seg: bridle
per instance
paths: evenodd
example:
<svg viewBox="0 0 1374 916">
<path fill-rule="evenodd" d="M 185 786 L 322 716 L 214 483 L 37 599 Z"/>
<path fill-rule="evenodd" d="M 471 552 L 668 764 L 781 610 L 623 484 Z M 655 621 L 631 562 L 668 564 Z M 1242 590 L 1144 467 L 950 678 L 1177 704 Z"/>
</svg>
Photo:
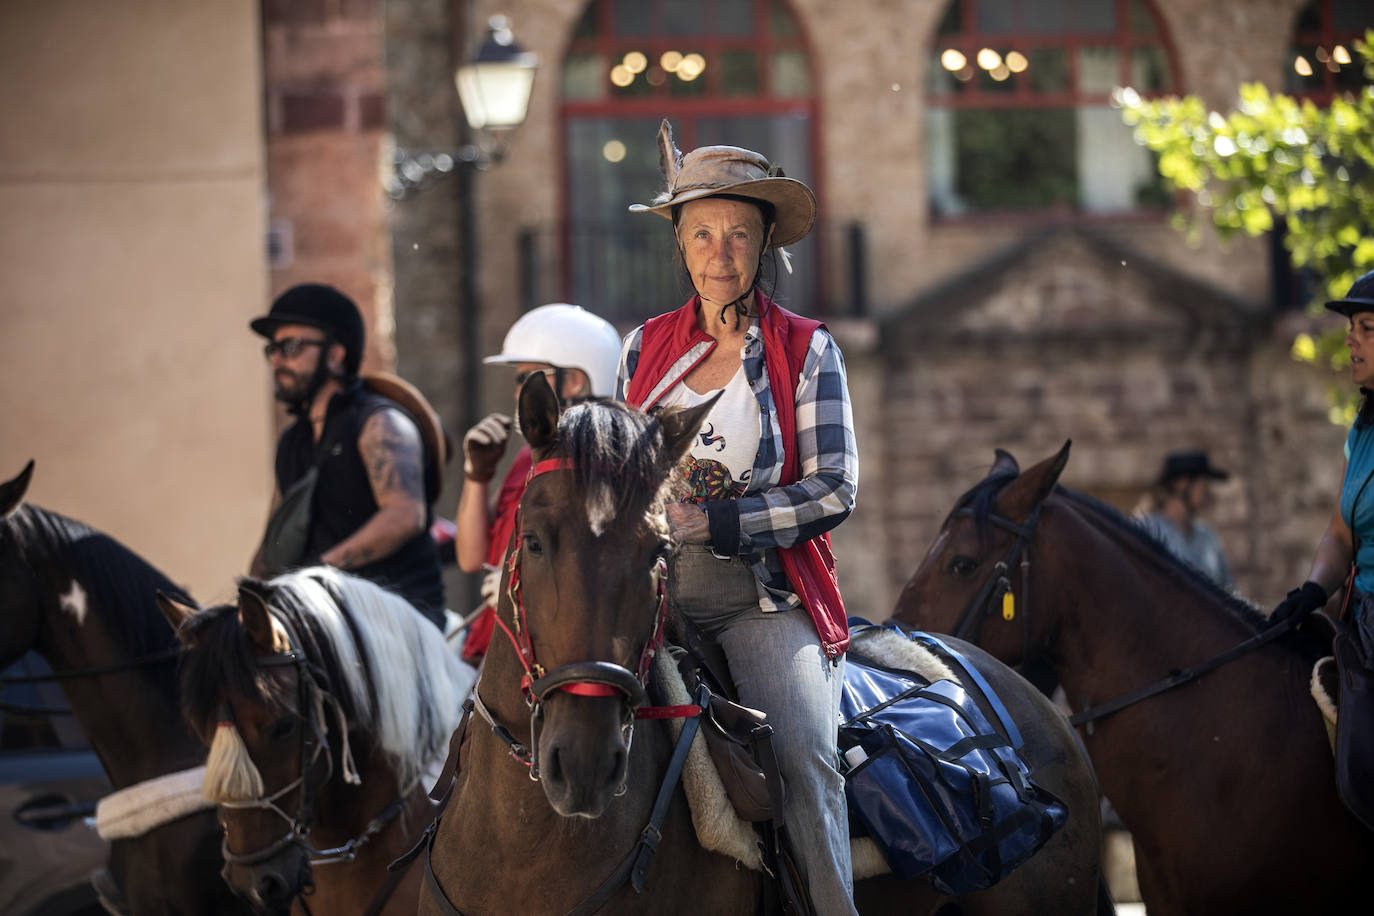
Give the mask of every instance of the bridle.
<svg viewBox="0 0 1374 916">
<path fill-rule="evenodd" d="M 986 521 L 1015 535 L 1015 540 L 1002 558 L 993 567 L 982 586 L 962 612 L 951 632 L 954 637 L 976 644 L 983 624 L 993 611 L 995 601 L 1000 598 L 1001 615 L 1004 620 L 1011 621 L 1015 618 L 1015 605 L 1009 575 L 1012 563 L 1020 556 L 1021 611 L 1023 635 L 1023 664 L 1028 646 L 1030 607 L 1029 599 L 1030 547 L 1040 516 L 1042 505 L 1037 505 L 1022 525 L 1003 517 L 992 513 L 985 516 Z M 978 519 L 976 511 L 966 507 L 955 511 L 952 517 Z"/>
<path fill-rule="evenodd" d="M 655 611 L 649 637 L 644 644 L 634 672 L 617 663 L 602 661 L 573 662 L 547 671 L 535 657 L 521 585 L 521 564 L 523 549 L 520 539 L 521 527 L 517 519 L 506 565 L 507 595 L 513 611 L 510 625 L 497 613 L 495 620 L 512 644 L 523 670 L 519 685 L 530 713 L 530 740 L 527 746 L 514 741 L 506 730 L 497 724 L 475 688 L 473 694 L 474 707 L 509 747 L 513 757 L 529 767 L 531 780 L 539 781 L 537 729 L 543 717 L 543 702 L 552 691 L 559 690 L 581 696 L 620 697 L 623 704 L 621 730 L 626 749 L 630 747 L 635 719 L 683 717 L 699 714 L 698 706 L 648 706 L 647 682 L 653 657 L 662 644 L 667 604 L 667 566 L 665 557 L 659 555 L 652 573 L 655 592 Z M 549 472 L 575 470 L 576 464 L 571 458 L 552 458 L 533 464 L 526 482 Z M 626 788 L 623 783 L 616 794 L 623 794 Z"/>
<path fill-rule="evenodd" d="M 528 767 L 531 780 L 539 781 L 537 730 L 545 697 L 554 690 L 595 697 L 619 697 L 624 705 L 622 727 L 627 755 L 635 719 L 685 719 L 644 828 L 623 859 L 592 893 L 569 912 L 569 916 L 590 916 L 601 911 L 627 882 L 640 894 L 645 890 L 647 874 L 663 834 L 662 827 L 709 697 L 705 684 L 699 685 L 692 705 L 648 706 L 647 685 L 651 662 L 662 643 L 667 603 L 667 562 L 660 554 L 653 571 L 656 607 L 649 637 L 642 649 L 635 673 L 612 662 L 593 661 L 565 664 L 547 672 L 535 657 L 520 585 L 521 527 L 517 518 L 507 559 L 507 595 L 513 610 L 509 626 L 498 613 L 495 619 L 512 643 L 523 670 L 519 685 L 530 710 L 530 744 L 521 745 L 497 722 L 480 697 L 480 679 L 465 704 L 466 711 L 477 710 L 515 759 Z M 432 864 L 433 844 L 440 820 L 436 817 L 418 844 L 398 864 L 425 850 L 425 886 L 431 900 L 445 916 L 462 916 L 439 883 Z M 450 742 L 450 756 L 439 784 L 444 787 L 441 804 L 446 804 L 457 770 L 457 750 L 463 743 L 468 717 L 466 713 Z M 546 472 L 576 469 L 575 461 L 566 457 L 535 462 L 525 483 Z M 628 786 L 623 782 L 615 794 L 624 795 Z"/>
<path fill-rule="evenodd" d="M 334 771 L 334 759 L 326 737 L 326 708 L 332 709 L 341 735 L 341 771 L 344 781 L 356 786 L 362 781 L 355 768 L 347 739 L 348 724 L 338 700 L 323 686 L 326 679 L 323 671 L 311 662 L 301 650 L 295 648 L 274 655 L 258 657 L 257 663 L 261 668 L 295 666 L 297 675 L 297 715 L 305 720 L 300 730 L 301 774 L 276 791 L 255 799 L 219 801 L 221 807 L 236 810 L 253 809 L 271 811 L 287 823 L 288 830 L 275 840 L 253 852 L 235 853 L 230 848 L 227 830 L 222 843 L 222 852 L 226 865 L 253 865 L 268 860 L 292 844 L 300 846 L 309 854 L 311 866 L 354 862 L 360 849 L 400 815 L 412 786 L 406 788 L 355 837 L 337 847 L 321 849 L 310 844 L 309 837 L 318 790 L 330 780 Z M 301 794 L 295 815 L 290 814 L 278 804 L 279 800 L 299 788 Z M 325 762 L 323 779 L 315 780 L 309 778 L 322 754 Z M 286 622 L 277 618 L 287 631 L 291 645 L 299 645 Z M 221 713 L 221 725 L 233 725 L 226 707 Z"/>
<path fill-rule="evenodd" d="M 1002 559 L 993 568 L 983 586 L 960 615 L 950 635 L 975 644 L 983 623 L 991 612 L 993 598 L 1002 597 L 1003 618 L 1009 621 L 1015 616 L 1011 588 L 1007 574 L 1013 559 L 1020 553 L 1021 593 L 1023 640 L 1022 664 L 1028 659 L 1030 606 L 1029 599 L 1030 548 L 1043 504 L 1036 506 L 1023 525 L 991 512 L 985 516 L 985 520 L 1016 535 L 1016 539 Z M 1191 682 L 1249 652 L 1278 639 L 1295 629 L 1302 618 L 1295 616 L 1276 626 L 1269 627 L 1238 644 L 1203 662 L 1185 669 L 1173 671 L 1165 677 L 1114 699 L 1082 708 L 1067 718 L 1072 726 L 1086 725 L 1089 736 L 1093 733 L 1093 722 L 1164 692 Z M 978 514 L 968 507 L 954 511 L 953 517 L 977 519 Z"/>
</svg>

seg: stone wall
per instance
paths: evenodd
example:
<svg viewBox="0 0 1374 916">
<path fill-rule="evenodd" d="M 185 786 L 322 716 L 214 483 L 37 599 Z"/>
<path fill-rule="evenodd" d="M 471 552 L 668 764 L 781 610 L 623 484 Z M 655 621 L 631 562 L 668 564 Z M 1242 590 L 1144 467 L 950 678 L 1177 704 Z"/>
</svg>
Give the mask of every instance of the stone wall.
<svg viewBox="0 0 1374 916">
<path fill-rule="evenodd" d="M 920 561 L 957 497 L 985 475 L 996 447 L 1006 449 L 1028 468 L 1073 440 L 1063 484 L 1101 498 L 1127 513 L 1137 509 L 1168 450 L 1204 447 L 1233 477 L 1215 488 L 1216 504 L 1208 516 L 1223 540 L 1241 593 L 1269 606 L 1303 578 L 1339 488 L 1341 430 L 1327 420 L 1326 373 L 1295 362 L 1286 352 L 1293 328 L 1277 329 L 1239 310 L 1243 303 L 1214 295 L 1204 301 L 1186 279 L 1168 276 L 1155 265 L 1122 270 L 1115 263 L 1115 249 L 1076 232 L 1038 243 L 974 280 L 951 288 L 959 302 L 930 299 L 880 327 L 877 346 L 866 349 L 853 333 L 847 350 L 863 471 L 858 509 L 835 536 L 847 601 L 883 615 Z"/>
<path fill-rule="evenodd" d="M 279 252 L 269 264 L 272 295 L 302 281 L 333 284 L 354 299 L 363 313 L 369 337 L 364 369 L 391 369 L 396 357 L 392 325 L 392 266 L 381 181 L 386 121 L 382 34 L 378 3 L 373 0 L 263 0 L 263 54 L 265 121 L 268 171 L 268 215 Z"/>
</svg>

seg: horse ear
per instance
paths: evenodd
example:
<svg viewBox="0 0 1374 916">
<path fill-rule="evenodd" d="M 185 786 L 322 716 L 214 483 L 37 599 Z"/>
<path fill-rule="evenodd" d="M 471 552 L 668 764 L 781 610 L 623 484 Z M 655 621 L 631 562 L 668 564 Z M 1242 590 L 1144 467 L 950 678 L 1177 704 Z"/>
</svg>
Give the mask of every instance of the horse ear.
<svg viewBox="0 0 1374 916">
<path fill-rule="evenodd" d="M 241 623 L 256 649 L 263 654 L 271 654 L 276 651 L 270 614 L 264 599 L 255 591 L 240 585 L 238 596 L 238 615 Z"/>
<path fill-rule="evenodd" d="M 517 417 L 520 430 L 534 452 L 539 452 L 552 446 L 557 441 L 557 428 L 559 409 L 559 401 L 543 372 L 533 372 L 522 385 L 517 398 L 518 406 Z"/>
<path fill-rule="evenodd" d="M 663 433 L 666 459 L 669 467 L 674 466 L 686 452 L 699 431 L 705 418 L 718 399 L 722 396 L 723 390 L 701 404 L 690 408 L 671 408 L 663 410 L 658 416 Z"/>
<path fill-rule="evenodd" d="M 24 469 L 14 478 L 0 485 L 0 517 L 5 517 L 12 513 L 22 501 L 27 491 L 34 466 L 34 461 L 30 459 Z"/>
<path fill-rule="evenodd" d="M 1019 465 L 1015 458 L 1008 452 L 1000 448 L 996 448 L 994 462 L 987 476 L 991 477 L 1004 475 L 1011 476 L 1019 475 L 1020 471 Z"/>
<path fill-rule="evenodd" d="M 156 594 L 157 604 L 163 615 L 174 631 L 181 637 L 183 624 L 191 617 L 198 612 L 197 608 L 182 603 L 170 597 L 159 590 Z"/>
<path fill-rule="evenodd" d="M 1052 492 L 1068 460 L 1072 440 L 1067 440 L 1062 448 L 1053 456 L 1039 463 L 1020 475 L 1007 486 L 998 502 L 1004 513 L 1010 518 L 1019 520 L 1024 518 Z"/>
</svg>

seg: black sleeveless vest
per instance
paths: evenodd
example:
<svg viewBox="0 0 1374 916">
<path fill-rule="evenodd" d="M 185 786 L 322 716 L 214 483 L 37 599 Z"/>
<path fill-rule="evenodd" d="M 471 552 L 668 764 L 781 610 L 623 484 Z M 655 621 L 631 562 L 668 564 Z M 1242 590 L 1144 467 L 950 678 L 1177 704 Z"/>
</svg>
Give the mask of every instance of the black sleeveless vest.
<svg viewBox="0 0 1374 916">
<path fill-rule="evenodd" d="M 335 394 L 328 406 L 321 442 L 327 445 L 314 493 L 304 565 L 318 564 L 320 555 L 355 532 L 379 510 L 357 444 L 364 423 L 375 412 L 388 407 L 407 413 L 394 402 L 364 388 L 356 379 L 342 392 Z M 373 581 L 405 598 L 442 628 L 444 597 L 438 550 L 428 531 L 432 520 L 431 502 L 434 494 L 426 494 L 425 528 L 390 555 L 348 572 Z M 275 468 L 279 492 L 284 492 L 315 463 L 315 447 L 308 418 L 299 419 L 282 433 L 277 450 Z M 426 469 L 436 459 L 425 451 Z"/>
</svg>

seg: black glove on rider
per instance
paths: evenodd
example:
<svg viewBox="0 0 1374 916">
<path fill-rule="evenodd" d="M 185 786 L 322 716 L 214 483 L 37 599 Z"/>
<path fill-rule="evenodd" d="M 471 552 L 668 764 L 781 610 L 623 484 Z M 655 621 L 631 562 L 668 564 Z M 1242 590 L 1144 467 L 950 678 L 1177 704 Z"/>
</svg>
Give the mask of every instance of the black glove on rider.
<svg viewBox="0 0 1374 916">
<path fill-rule="evenodd" d="M 1303 583 L 1300 587 L 1289 592 L 1284 600 L 1277 605 L 1269 617 L 1268 626 L 1274 627 L 1291 618 L 1304 616 L 1323 607 L 1329 599 L 1325 589 L 1316 582 L 1310 580 Z"/>
</svg>

